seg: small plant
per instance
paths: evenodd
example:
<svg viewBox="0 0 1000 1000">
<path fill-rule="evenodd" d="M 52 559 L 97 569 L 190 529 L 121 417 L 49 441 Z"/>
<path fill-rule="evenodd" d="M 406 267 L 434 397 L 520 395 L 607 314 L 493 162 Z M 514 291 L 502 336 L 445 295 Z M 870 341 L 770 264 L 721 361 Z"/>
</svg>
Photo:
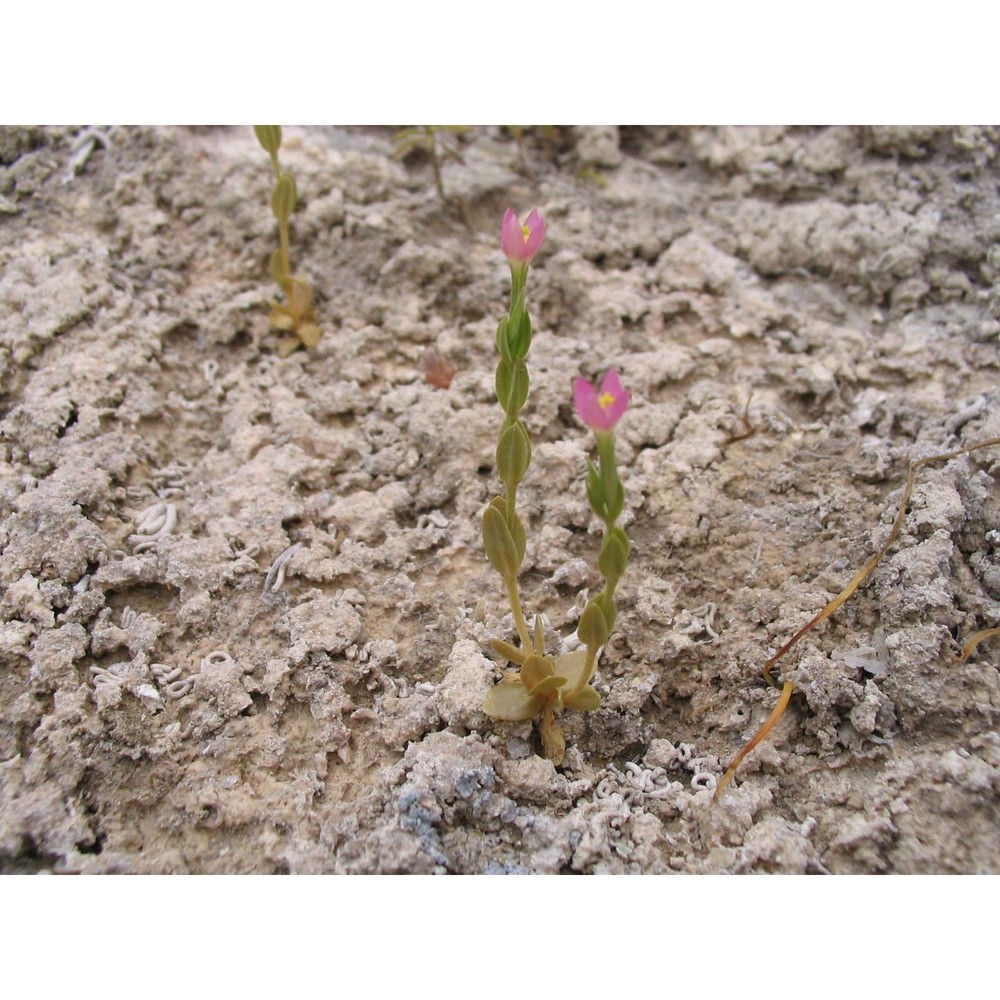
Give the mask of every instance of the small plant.
<svg viewBox="0 0 1000 1000">
<path fill-rule="evenodd" d="M 496 394 L 505 415 L 496 450 L 496 465 L 505 493 L 493 499 L 483 514 L 484 547 L 491 564 L 504 580 L 521 647 L 493 639 L 493 649 L 520 669 L 489 690 L 483 712 L 505 722 L 537 719 L 545 756 L 561 765 L 565 751 L 565 738 L 556 717 L 563 708 L 594 712 L 600 705 L 600 696 L 591 684 L 600 650 L 610 636 L 616 620 L 615 587 L 624 572 L 630 549 L 629 538 L 616 523 L 624 505 L 624 491 L 615 462 L 614 429 L 631 401 L 615 370 L 608 370 L 598 388 L 581 378 L 575 379 L 573 396 L 577 415 L 595 434 L 599 465 L 587 461 L 586 486 L 590 506 L 606 527 L 597 563 L 605 579 L 604 589 L 587 603 L 576 632 L 586 648 L 561 656 L 547 656 L 541 619 L 536 615 L 530 630 L 523 613 L 517 580 L 526 547 L 525 528 L 516 511 L 517 489 L 531 462 L 531 444 L 520 415 L 529 394 L 529 375 L 525 360 L 531 344 L 532 326 L 524 301 L 528 267 L 543 243 L 546 226 L 540 215 L 533 211 L 523 225 L 509 208 L 502 224 L 502 244 L 511 268 L 510 310 L 497 327 L 496 345 L 500 356 L 495 377 Z"/>
<path fill-rule="evenodd" d="M 270 260 L 270 273 L 285 295 L 285 305 L 275 304 L 270 312 L 270 322 L 275 329 L 294 335 L 283 339 L 278 352 L 285 357 L 301 344 L 309 348 L 315 347 L 319 340 L 321 333 L 313 306 L 313 292 L 309 281 L 292 273 L 290 254 L 289 220 L 297 201 L 297 190 L 293 174 L 281 169 L 278 156 L 282 136 L 280 125 L 256 125 L 253 129 L 257 140 L 270 157 L 275 179 L 275 184 L 271 198 L 272 211 L 278 222 L 280 245 L 272 254 Z"/>
<path fill-rule="evenodd" d="M 393 159 L 403 160 L 414 152 L 422 151 L 427 154 L 430 162 L 436 190 L 443 207 L 448 207 L 450 200 L 445 191 L 442 173 L 442 164 L 449 160 L 460 164 L 464 163 L 460 149 L 456 143 L 449 141 L 444 136 L 465 134 L 470 131 L 468 126 L 456 125 L 444 126 L 424 125 L 401 130 L 394 137 Z M 465 199 L 455 199 L 463 221 L 467 228 L 472 228 Z"/>
</svg>

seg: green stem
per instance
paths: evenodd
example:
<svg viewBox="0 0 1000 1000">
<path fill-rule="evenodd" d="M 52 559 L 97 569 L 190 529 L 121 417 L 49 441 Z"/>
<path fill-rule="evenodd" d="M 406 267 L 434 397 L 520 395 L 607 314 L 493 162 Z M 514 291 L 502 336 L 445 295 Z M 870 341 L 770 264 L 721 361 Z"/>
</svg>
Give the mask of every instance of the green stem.
<svg viewBox="0 0 1000 1000">
<path fill-rule="evenodd" d="M 291 274 L 290 257 L 290 248 L 289 229 L 287 220 L 279 220 L 279 229 L 282 257 L 285 273 L 290 279 Z"/>
<path fill-rule="evenodd" d="M 290 257 L 290 245 L 289 232 L 287 220 L 283 220 L 279 219 L 279 224 L 280 246 L 285 274 L 291 276 Z M 280 165 L 277 150 L 270 153 L 270 158 L 276 182 L 280 175 Z"/>
<path fill-rule="evenodd" d="M 607 503 L 610 504 L 618 492 L 620 480 L 618 474 L 615 454 L 614 435 L 607 431 L 597 431 L 595 434 L 599 460 L 599 472 Z M 588 643 L 584 668 L 577 683 L 569 693 L 570 697 L 577 694 L 589 683 L 596 671 L 596 664 L 599 647 Z M 605 592 L 612 603 L 618 579 L 606 578 Z M 616 517 L 602 517 L 605 523 L 605 539 L 615 526 Z"/>
<path fill-rule="evenodd" d="M 529 652 L 533 649 L 532 640 L 522 611 L 516 575 L 505 579 L 509 598 L 517 630 L 523 649 Z"/>
<path fill-rule="evenodd" d="M 605 497 L 609 502 L 619 480 L 616 463 L 614 435 L 609 432 L 595 432 L 599 461 L 600 476 L 605 488 Z M 604 518 L 607 530 L 613 527 L 614 519 Z"/>
<path fill-rule="evenodd" d="M 584 668 L 578 681 L 568 696 L 571 697 L 579 694 L 587 683 L 588 684 L 596 670 L 597 647 L 587 646 Z"/>
<path fill-rule="evenodd" d="M 527 264 L 511 264 L 511 287 L 510 300 L 509 321 L 512 325 L 519 317 L 524 308 L 527 268 Z"/>
</svg>

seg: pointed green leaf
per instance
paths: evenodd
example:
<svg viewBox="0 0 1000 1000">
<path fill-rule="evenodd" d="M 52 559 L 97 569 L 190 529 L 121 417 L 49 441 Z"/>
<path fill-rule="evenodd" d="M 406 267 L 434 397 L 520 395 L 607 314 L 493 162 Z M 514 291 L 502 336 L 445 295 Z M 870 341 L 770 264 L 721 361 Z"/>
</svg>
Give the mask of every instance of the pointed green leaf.
<svg viewBox="0 0 1000 1000">
<path fill-rule="evenodd" d="M 529 351 L 532 334 L 532 328 L 530 318 L 526 310 L 522 310 L 517 317 L 516 328 L 513 322 L 509 322 L 506 333 L 508 351 L 511 358 L 515 360 L 523 359 Z"/>
<path fill-rule="evenodd" d="M 529 694 L 523 684 L 503 682 L 494 686 L 488 693 L 483 706 L 484 713 L 495 719 L 512 722 L 529 720 L 535 717 L 543 705 L 543 700 Z"/>
<path fill-rule="evenodd" d="M 588 499 L 592 509 L 597 516 L 606 519 L 606 504 L 604 498 L 604 491 L 599 472 L 592 462 L 587 460 L 586 485 Z"/>
<path fill-rule="evenodd" d="M 514 646 L 499 639 L 494 638 L 490 640 L 492 648 L 506 660 L 519 666 L 524 662 L 526 653 Z"/>
<path fill-rule="evenodd" d="M 277 179 L 272 195 L 272 212 L 279 221 L 286 222 L 294 211 L 297 200 L 297 191 L 294 178 L 289 172 L 282 172 Z"/>
<path fill-rule="evenodd" d="M 515 511 L 508 519 L 506 501 L 500 496 L 491 501 L 491 506 L 495 507 L 504 519 L 513 538 L 517 555 L 517 563 L 518 569 L 523 561 L 526 546 L 526 533 L 522 522 Z"/>
<path fill-rule="evenodd" d="M 594 598 L 594 602 L 599 606 L 601 611 L 608 626 L 608 635 L 614 627 L 617 615 L 617 611 L 612 591 L 606 587 L 603 591 Z"/>
<path fill-rule="evenodd" d="M 516 485 L 523 479 L 531 460 L 531 445 L 523 424 L 520 420 L 516 420 L 502 432 L 498 441 L 496 453 L 496 462 L 498 474 L 503 482 L 509 486 Z"/>
<path fill-rule="evenodd" d="M 605 484 L 605 494 L 607 510 L 607 520 L 614 521 L 620 516 L 624 506 L 624 489 L 623 485 L 616 475 L 613 482 Z"/>
<path fill-rule="evenodd" d="M 515 416 L 525 404 L 529 389 L 529 376 L 526 366 L 522 360 L 514 362 L 503 358 L 498 365 L 495 384 L 498 400 L 509 416 Z"/>
<path fill-rule="evenodd" d="M 484 513 L 482 522 L 484 546 L 490 563 L 505 580 L 514 578 L 520 565 L 517 547 L 501 511 L 492 503 Z"/>
<path fill-rule="evenodd" d="M 536 655 L 545 656 L 545 647 L 544 626 L 540 615 L 536 614 L 534 621 L 534 643 Z"/>
<path fill-rule="evenodd" d="M 495 391 L 498 401 L 505 411 L 507 410 L 507 402 L 509 398 L 512 378 L 512 362 L 502 357 L 498 363 L 495 375 Z"/>
<path fill-rule="evenodd" d="M 502 358 L 510 362 L 512 359 L 507 344 L 507 339 L 506 332 L 509 318 L 505 317 L 498 324 L 496 336 L 496 344 L 498 352 Z"/>
</svg>

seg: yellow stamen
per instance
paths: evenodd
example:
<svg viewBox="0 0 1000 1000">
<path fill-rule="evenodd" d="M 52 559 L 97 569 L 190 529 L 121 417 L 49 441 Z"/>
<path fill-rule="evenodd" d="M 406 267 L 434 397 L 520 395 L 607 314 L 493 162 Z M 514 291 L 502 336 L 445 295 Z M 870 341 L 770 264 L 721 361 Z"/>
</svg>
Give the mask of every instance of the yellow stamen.
<svg viewBox="0 0 1000 1000">
<path fill-rule="evenodd" d="M 531 228 L 526 224 L 521 226 L 524 241 L 527 242 L 531 235 Z"/>
<path fill-rule="evenodd" d="M 606 409 L 615 402 L 616 398 L 611 392 L 603 392 L 598 398 L 598 402 L 602 409 Z"/>
</svg>

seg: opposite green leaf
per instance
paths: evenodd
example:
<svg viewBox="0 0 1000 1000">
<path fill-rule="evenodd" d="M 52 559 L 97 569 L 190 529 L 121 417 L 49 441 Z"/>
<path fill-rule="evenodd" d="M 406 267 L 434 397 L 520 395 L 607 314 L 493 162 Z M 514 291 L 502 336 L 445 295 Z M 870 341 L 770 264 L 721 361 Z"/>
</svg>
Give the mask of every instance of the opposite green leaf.
<svg viewBox="0 0 1000 1000">
<path fill-rule="evenodd" d="M 483 514 L 483 537 L 485 549 L 490 562 L 500 575 L 506 580 L 516 577 L 520 562 L 516 545 L 502 513 L 492 503 Z"/>
<path fill-rule="evenodd" d="M 282 135 L 280 126 L 276 125 L 254 125 L 254 132 L 259 143 L 269 154 L 275 154 L 280 147 Z"/>
<path fill-rule="evenodd" d="M 499 321 L 496 336 L 496 343 L 497 349 L 503 359 L 510 361 L 512 360 L 508 349 L 506 332 L 509 318 L 505 317 Z"/>
<path fill-rule="evenodd" d="M 521 667 L 520 678 L 525 687 L 530 691 L 545 679 L 553 676 L 554 672 L 552 660 L 547 657 L 531 654 L 526 657 Z"/>
<path fill-rule="evenodd" d="M 566 684 L 566 678 L 552 675 L 544 678 L 538 683 L 530 688 L 529 692 L 532 696 L 544 698 L 562 686 Z"/>
<path fill-rule="evenodd" d="M 516 664 L 520 666 L 524 661 L 526 657 L 526 653 L 514 646 L 499 639 L 494 638 L 490 640 L 492 649 L 509 662 Z"/>
<path fill-rule="evenodd" d="M 602 575 L 610 581 L 617 581 L 623 575 L 628 557 L 628 540 L 626 536 L 623 543 L 624 532 L 618 527 L 606 533 L 602 545 L 599 556 L 598 565 Z"/>
<path fill-rule="evenodd" d="M 529 388 L 529 378 L 527 369 L 523 361 L 510 361 L 502 358 L 497 367 L 495 383 L 498 400 L 508 415 L 513 416 L 523 407 L 527 397 Z"/>
<path fill-rule="evenodd" d="M 565 707 L 580 711 L 595 711 L 600 707 L 601 699 L 599 694 L 591 685 L 586 685 L 581 691 L 574 695 L 563 697 L 563 703 Z"/>
<path fill-rule="evenodd" d="M 594 513 L 603 519 L 607 518 L 603 484 L 598 471 L 592 462 L 588 460 L 586 475 L 586 488 L 589 502 Z"/>
<path fill-rule="evenodd" d="M 289 172 L 282 172 L 277 179 L 272 195 L 272 212 L 279 221 L 286 222 L 295 209 L 297 198 L 297 192 L 294 178 Z"/>
<path fill-rule="evenodd" d="M 518 419 L 502 432 L 498 441 L 496 453 L 497 471 L 502 481 L 508 485 L 515 485 L 523 479 L 531 460 L 531 445 L 523 424 Z"/>
<path fill-rule="evenodd" d="M 529 694 L 523 684 L 502 682 L 494 686 L 488 693 L 483 706 L 484 713 L 495 719 L 506 721 L 526 721 L 534 718 L 542 706 L 543 701 Z"/>
<path fill-rule="evenodd" d="M 523 359 L 527 354 L 531 345 L 532 329 L 531 322 L 527 311 L 521 311 L 515 328 L 513 322 L 509 322 L 506 333 L 508 350 L 511 358 L 515 360 Z"/>
<path fill-rule="evenodd" d="M 610 627 L 601 609 L 593 599 L 587 605 L 580 619 L 577 630 L 580 640 L 590 647 L 598 647 L 605 643 L 610 634 Z"/>
</svg>

